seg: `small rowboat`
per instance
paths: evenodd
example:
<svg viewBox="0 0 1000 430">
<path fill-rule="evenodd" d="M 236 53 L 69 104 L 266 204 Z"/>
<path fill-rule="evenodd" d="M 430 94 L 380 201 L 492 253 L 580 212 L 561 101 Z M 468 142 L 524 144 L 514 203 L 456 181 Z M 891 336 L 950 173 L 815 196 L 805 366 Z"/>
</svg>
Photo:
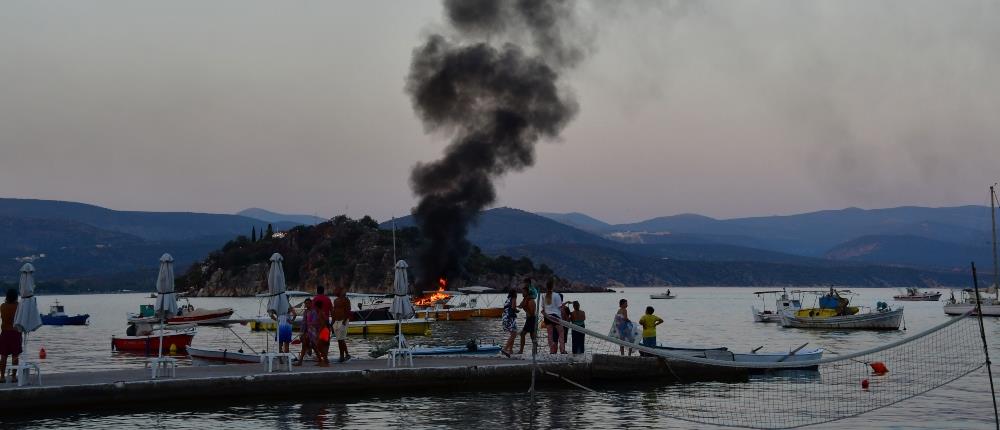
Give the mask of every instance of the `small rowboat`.
<svg viewBox="0 0 1000 430">
<path fill-rule="evenodd" d="M 48 314 L 41 316 L 42 323 L 45 325 L 57 326 L 70 325 L 86 325 L 89 318 L 89 314 L 80 314 L 73 316 L 67 315 L 64 310 L 64 308 L 57 300 L 54 305 L 50 306 L 50 310 Z"/>
<path fill-rule="evenodd" d="M 411 350 L 413 355 L 429 356 L 440 355 L 490 355 L 499 353 L 501 348 L 497 345 L 463 345 L 459 346 L 449 346 L 427 347 L 415 347 Z"/>
<path fill-rule="evenodd" d="M 187 351 L 188 355 L 196 362 L 211 364 L 256 364 L 261 363 L 261 355 L 252 353 L 246 353 L 239 351 L 231 351 L 224 349 L 214 349 L 200 348 L 188 346 Z"/>
<path fill-rule="evenodd" d="M 112 336 L 112 350 L 116 351 L 145 353 L 147 355 L 154 355 L 159 351 L 160 343 L 160 335 L 158 331 L 154 331 L 147 335 L 125 336 Z M 178 352 L 183 352 L 191 343 L 196 333 L 196 328 L 184 329 L 186 330 L 174 331 L 168 330 L 163 335 L 164 353 L 173 349 Z"/>
</svg>

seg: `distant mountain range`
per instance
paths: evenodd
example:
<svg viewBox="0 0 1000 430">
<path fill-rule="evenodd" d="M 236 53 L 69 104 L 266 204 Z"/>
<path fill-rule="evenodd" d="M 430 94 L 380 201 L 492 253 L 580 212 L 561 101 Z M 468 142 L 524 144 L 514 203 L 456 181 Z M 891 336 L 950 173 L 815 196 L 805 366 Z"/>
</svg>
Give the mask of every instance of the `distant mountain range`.
<svg viewBox="0 0 1000 430">
<path fill-rule="evenodd" d="M 660 217 L 640 222 L 614 225 L 580 213 L 538 215 L 513 208 L 496 208 L 483 212 L 469 234 L 469 239 L 485 253 L 493 256 L 528 257 L 575 281 L 598 284 L 651 285 L 851 285 L 856 286 L 969 285 L 968 262 L 975 261 L 984 275 L 991 269 L 989 208 L 975 206 L 941 208 L 906 207 L 870 210 L 852 208 L 795 215 L 720 220 L 695 214 Z M 253 207 L 235 215 L 182 212 L 118 211 L 81 203 L 23 199 L 0 199 L 0 282 L 15 282 L 19 265 L 29 261 L 37 266 L 39 280 L 99 288 L 104 283 L 110 288 L 151 288 L 160 253 L 171 252 L 181 271 L 238 236 L 250 236 L 253 229 L 260 235 L 270 223 L 277 232 L 322 220 L 315 216 L 282 214 Z M 395 220 L 399 229 L 415 224 L 410 216 Z M 392 223 L 383 223 L 380 227 L 388 230 Z"/>
<path fill-rule="evenodd" d="M 312 215 L 283 214 L 274 212 L 259 208 L 248 208 L 237 213 L 237 215 L 273 223 L 291 223 L 301 225 L 312 225 L 321 223 L 327 221 L 327 219 Z"/>
<path fill-rule="evenodd" d="M 856 209 L 788 217 L 753 218 L 737 223 L 690 214 L 656 219 L 634 224 L 610 225 L 589 232 L 571 225 L 585 225 L 594 230 L 602 223 L 582 214 L 546 214 L 542 216 L 511 208 L 498 208 L 484 211 L 469 232 L 469 240 L 488 253 L 516 257 L 525 256 L 551 267 L 558 273 L 591 283 L 711 285 L 821 285 L 830 284 L 863 286 L 967 285 L 967 267 L 959 262 L 968 254 L 942 256 L 926 245 L 921 252 L 903 253 L 907 241 L 935 240 L 919 236 L 867 236 L 869 241 L 893 239 L 893 247 L 863 247 L 847 253 L 854 232 L 878 231 L 879 224 L 888 232 L 910 231 L 933 236 L 947 236 L 947 232 L 961 232 L 981 240 L 983 232 L 970 227 L 981 220 L 969 206 L 955 211 L 956 216 L 936 214 L 928 218 L 936 222 L 919 222 L 919 215 L 907 214 L 905 208 L 869 212 Z M 396 220 L 397 226 L 414 224 L 410 216 Z M 851 218 L 849 222 L 837 221 L 836 212 Z M 955 219 L 964 220 L 964 226 L 945 223 Z M 874 249 L 885 250 L 881 253 L 863 252 Z M 825 230 L 821 233 L 811 233 L 810 229 Z M 841 242 L 833 241 L 838 236 L 844 238 Z"/>
<path fill-rule="evenodd" d="M 60 201 L 24 199 L 0 199 L 0 254 L 0 281 L 16 282 L 19 267 L 26 261 L 36 265 L 38 278 L 43 281 L 82 282 L 92 286 L 105 281 L 120 284 L 112 287 L 133 286 L 151 288 L 161 253 L 168 252 L 174 256 L 178 269 L 182 270 L 228 241 L 240 235 L 250 236 L 252 228 L 263 233 L 269 222 L 239 215 L 180 212 L 156 212 L 118 211 L 86 204 Z M 300 224 L 293 222 L 271 222 L 276 231 L 286 230 Z"/>
</svg>

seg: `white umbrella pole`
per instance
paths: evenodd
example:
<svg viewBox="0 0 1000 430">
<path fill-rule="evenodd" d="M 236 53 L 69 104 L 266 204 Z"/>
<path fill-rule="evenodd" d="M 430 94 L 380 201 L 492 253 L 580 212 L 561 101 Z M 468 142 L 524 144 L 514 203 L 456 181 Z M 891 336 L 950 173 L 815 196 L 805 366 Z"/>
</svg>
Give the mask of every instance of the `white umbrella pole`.
<svg viewBox="0 0 1000 430">
<path fill-rule="evenodd" d="M 164 319 L 161 311 L 161 319 L 160 321 L 161 325 L 159 329 L 160 330 L 159 345 L 158 344 L 159 348 L 158 358 L 162 358 L 163 344 Z"/>
</svg>

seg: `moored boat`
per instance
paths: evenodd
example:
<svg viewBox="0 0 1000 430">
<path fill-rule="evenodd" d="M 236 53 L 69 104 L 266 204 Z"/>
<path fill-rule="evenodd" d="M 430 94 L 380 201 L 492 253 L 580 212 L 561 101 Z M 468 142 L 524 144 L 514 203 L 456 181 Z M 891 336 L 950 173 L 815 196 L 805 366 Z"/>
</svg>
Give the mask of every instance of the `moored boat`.
<svg viewBox="0 0 1000 430">
<path fill-rule="evenodd" d="M 118 351 L 143 353 L 147 355 L 154 355 L 159 351 L 161 338 L 159 329 L 149 331 L 141 331 L 134 335 L 118 336 L 112 336 L 112 351 Z M 166 353 L 171 351 L 182 352 L 190 345 L 196 333 L 196 329 L 193 327 L 179 330 L 175 330 L 167 328 L 162 335 L 163 347 L 163 351 Z"/>
<path fill-rule="evenodd" d="M 918 288 L 910 287 L 906 289 L 906 294 L 897 295 L 893 296 L 894 300 L 901 301 L 938 301 L 943 293 L 939 292 L 920 292 Z"/>
<path fill-rule="evenodd" d="M 60 326 L 67 325 L 86 325 L 89 318 L 89 314 L 80 314 L 72 316 L 66 314 L 64 310 L 64 306 L 57 301 L 50 308 L 49 313 L 41 315 L 41 320 L 44 325 Z"/>
<path fill-rule="evenodd" d="M 903 306 L 893 310 L 885 302 L 878 302 L 875 308 L 862 312 L 860 307 L 850 306 L 850 301 L 841 295 L 850 291 L 839 291 L 831 287 L 828 292 L 824 292 L 818 299 L 820 307 L 801 309 L 796 312 L 785 312 L 780 314 L 782 327 L 822 329 L 857 329 L 880 330 L 898 330 L 903 320 Z"/>
<path fill-rule="evenodd" d="M 165 322 L 170 325 L 191 324 L 199 324 L 206 325 L 224 323 L 235 311 L 231 308 L 207 309 L 193 307 L 189 304 L 180 308 L 178 314 L 168 317 Z M 160 321 L 153 314 L 153 305 L 141 305 L 139 314 L 129 314 L 128 322 L 136 322 L 155 323 Z"/>
<path fill-rule="evenodd" d="M 413 355 L 427 356 L 444 355 L 489 355 L 499 353 L 501 348 L 497 345 L 487 345 L 469 344 L 471 345 L 449 346 L 439 346 L 415 347 L 411 349 Z"/>
<path fill-rule="evenodd" d="M 792 296 L 784 289 L 780 290 L 766 291 L 760 291 L 753 293 L 761 299 L 761 307 L 759 310 L 756 306 L 752 306 L 752 314 L 755 322 L 781 322 L 780 314 L 786 312 L 798 312 L 801 308 L 801 301 L 799 297 L 794 295 L 797 293 L 802 294 L 798 291 L 791 291 Z M 775 301 L 775 309 L 768 309 L 766 299 L 774 295 L 778 295 Z"/>
<path fill-rule="evenodd" d="M 475 311 L 474 309 L 466 308 L 437 309 L 428 308 L 424 310 L 416 312 L 416 318 L 432 318 L 441 321 L 462 321 L 469 320 L 473 315 Z"/>
<path fill-rule="evenodd" d="M 430 331 L 432 319 L 416 318 L 404 320 L 399 324 L 394 320 L 362 321 L 350 321 L 348 324 L 348 335 L 392 335 L 396 333 L 397 326 L 402 325 L 402 330 L 404 335 L 427 335 Z M 267 317 L 259 317 L 254 319 L 244 320 L 229 320 L 233 322 L 246 323 L 252 331 L 262 331 L 266 330 L 271 331 L 275 330 L 276 324 L 273 320 Z M 301 315 L 292 321 L 294 330 L 299 330 L 302 322 Z"/>
<path fill-rule="evenodd" d="M 213 349 L 188 346 L 186 350 L 189 356 L 197 363 L 214 364 L 252 364 L 261 363 L 261 355 L 253 353 L 246 353 L 240 350 L 232 351 L 225 349 Z"/>
<path fill-rule="evenodd" d="M 943 308 L 946 315 L 962 315 L 970 311 L 974 311 L 976 307 L 976 299 L 975 290 L 971 289 L 963 289 L 960 298 L 956 298 L 953 291 L 950 298 L 946 300 Z M 984 296 L 982 290 L 979 296 L 979 301 L 983 316 L 1000 316 L 1000 302 L 997 298 Z"/>
</svg>

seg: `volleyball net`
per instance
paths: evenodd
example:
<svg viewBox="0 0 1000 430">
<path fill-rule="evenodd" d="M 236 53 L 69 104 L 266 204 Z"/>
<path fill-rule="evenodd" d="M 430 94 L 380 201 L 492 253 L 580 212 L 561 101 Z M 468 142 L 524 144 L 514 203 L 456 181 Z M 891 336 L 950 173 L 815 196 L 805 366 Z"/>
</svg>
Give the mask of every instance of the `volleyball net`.
<svg viewBox="0 0 1000 430">
<path fill-rule="evenodd" d="M 845 354 L 831 354 L 829 350 L 817 359 L 816 351 L 801 349 L 794 353 L 779 355 L 736 354 L 723 348 L 695 349 L 650 347 L 577 326 L 562 320 L 548 321 L 568 330 L 567 352 L 575 339 L 583 349 L 575 358 L 595 362 L 611 359 L 622 366 L 658 366 L 666 379 L 677 383 L 660 385 L 644 399 L 658 403 L 652 409 L 672 418 L 693 422 L 744 428 L 792 428 L 844 419 L 889 406 L 945 385 L 982 368 L 987 362 L 978 317 L 969 313 L 899 341 L 868 350 Z M 558 358 L 539 353 L 537 359 Z"/>
</svg>

